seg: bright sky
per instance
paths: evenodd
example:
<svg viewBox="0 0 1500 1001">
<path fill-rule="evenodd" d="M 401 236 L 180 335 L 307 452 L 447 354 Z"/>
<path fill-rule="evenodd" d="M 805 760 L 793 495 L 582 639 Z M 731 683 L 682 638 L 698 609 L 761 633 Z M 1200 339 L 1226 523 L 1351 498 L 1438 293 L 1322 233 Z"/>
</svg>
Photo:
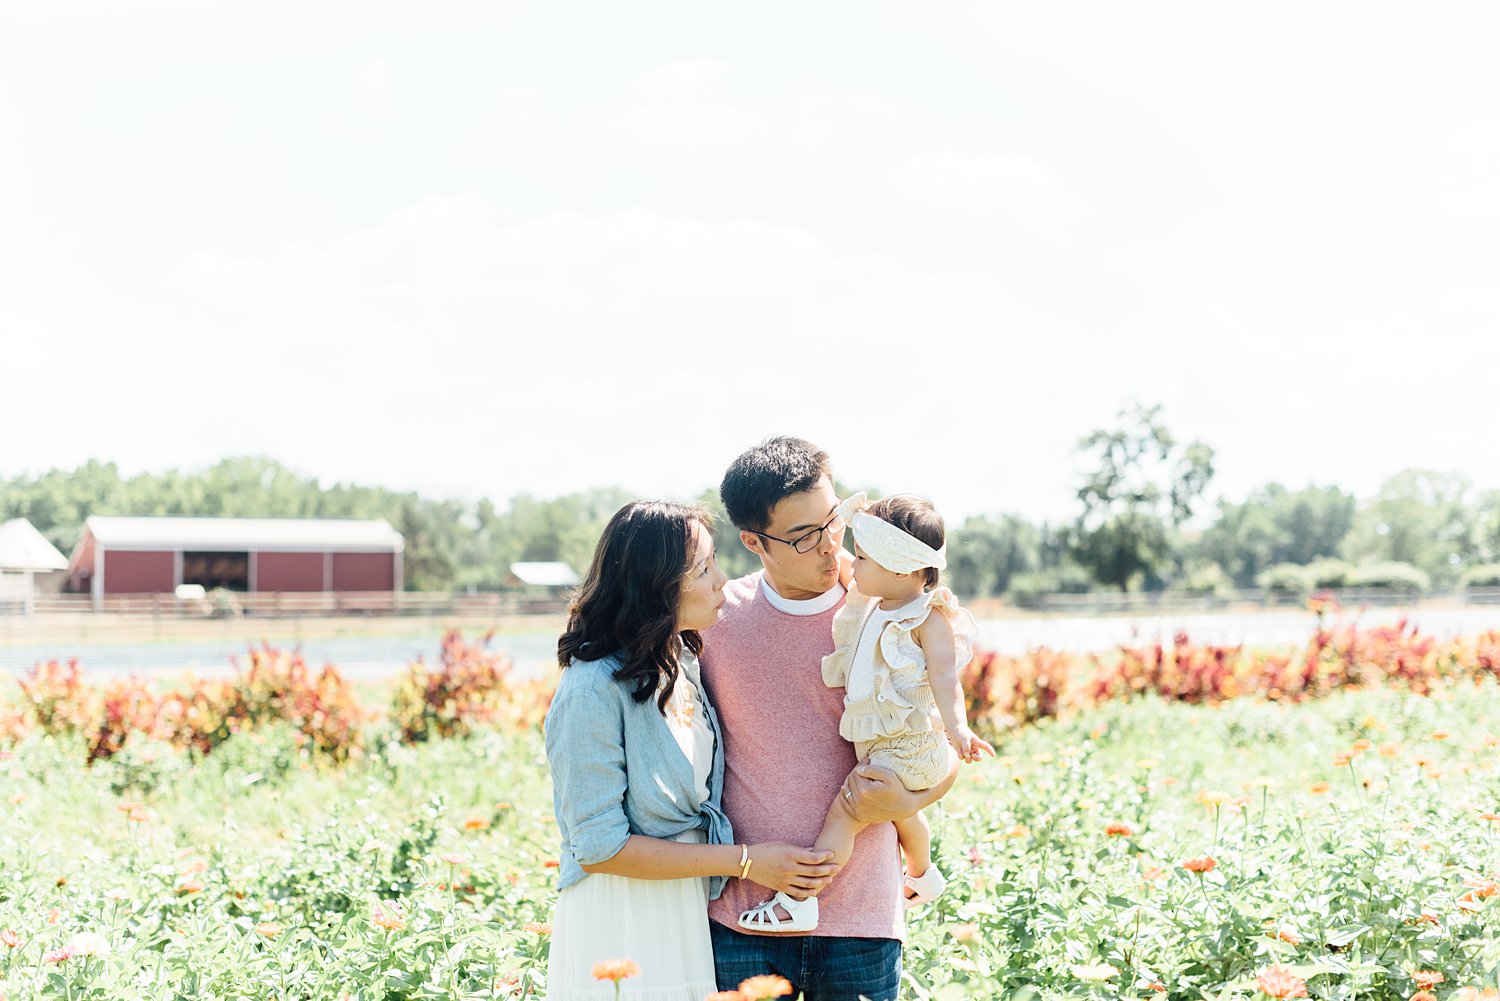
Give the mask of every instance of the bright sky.
<svg viewBox="0 0 1500 1001">
<path fill-rule="evenodd" d="M 1264 482 L 1336 484 L 1364 495 L 1405 466 L 1461 471 L 1483 486 L 1500 486 L 1494 387 L 1500 348 L 1500 14 L 1495 3 L 1031 4 L 208 3 L 11 3 L 0 17 L 0 476 L 111 459 L 128 472 L 205 465 L 230 454 L 268 454 L 305 474 L 477 499 L 618 484 L 640 494 L 686 496 L 714 483 L 736 453 L 770 433 L 799 433 L 828 448 L 844 481 L 930 495 L 949 516 L 1006 510 L 1055 519 L 1072 514 L 1077 440 L 1132 400 L 1163 403 L 1169 427 L 1218 449 L 1216 492 L 1237 498 Z"/>
</svg>

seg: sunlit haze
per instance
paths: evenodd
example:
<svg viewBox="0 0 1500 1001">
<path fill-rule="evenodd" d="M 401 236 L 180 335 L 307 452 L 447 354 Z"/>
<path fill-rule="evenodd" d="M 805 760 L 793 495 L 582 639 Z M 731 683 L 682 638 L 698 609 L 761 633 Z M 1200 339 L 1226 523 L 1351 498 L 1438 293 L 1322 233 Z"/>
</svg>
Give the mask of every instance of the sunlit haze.
<svg viewBox="0 0 1500 1001">
<path fill-rule="evenodd" d="M 1240 497 L 1265 482 L 1334 484 L 1365 496 L 1403 467 L 1460 471 L 1482 486 L 1500 486 L 1492 385 L 1500 353 L 1500 6 L 1361 2 L 1320 4 L 755 4 L 10 4 L 0 22 L 0 477 L 107 459 L 127 473 L 201 467 L 228 455 L 268 455 L 307 475 L 475 499 L 618 485 L 640 494 L 686 497 L 714 484 L 737 452 L 772 433 L 802 434 L 830 450 L 844 482 L 929 494 L 949 516 L 1006 510 L 1055 520 L 1073 513 L 1078 440 L 1130 402 L 1162 403 L 1167 426 L 1218 450 L 1212 496 Z"/>
</svg>

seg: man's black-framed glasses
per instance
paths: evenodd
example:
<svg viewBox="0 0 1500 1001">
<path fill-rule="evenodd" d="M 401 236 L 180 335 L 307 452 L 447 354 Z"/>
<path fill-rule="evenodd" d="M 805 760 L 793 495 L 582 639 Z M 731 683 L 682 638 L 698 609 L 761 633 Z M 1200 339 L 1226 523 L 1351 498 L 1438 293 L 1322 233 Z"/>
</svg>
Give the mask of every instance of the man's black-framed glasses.
<svg viewBox="0 0 1500 1001">
<path fill-rule="evenodd" d="M 833 536 L 837 536 L 844 531 L 846 524 L 844 519 L 836 513 L 824 525 L 799 536 L 793 540 L 782 539 L 759 532 L 751 532 L 759 537 L 789 545 L 799 554 L 806 554 L 817 548 L 821 543 L 822 536 L 826 532 Z"/>
</svg>

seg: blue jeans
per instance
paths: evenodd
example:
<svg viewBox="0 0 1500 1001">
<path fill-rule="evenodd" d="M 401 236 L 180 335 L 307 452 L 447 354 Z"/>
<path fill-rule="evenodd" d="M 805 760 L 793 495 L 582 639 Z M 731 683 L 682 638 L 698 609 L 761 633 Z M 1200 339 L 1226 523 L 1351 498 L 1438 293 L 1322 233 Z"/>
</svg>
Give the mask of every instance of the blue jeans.
<svg viewBox="0 0 1500 1001">
<path fill-rule="evenodd" d="M 772 936 L 744 934 L 710 920 L 710 928 L 719 990 L 732 990 L 748 977 L 770 974 L 783 976 L 794 986 L 793 998 L 801 991 L 805 1001 L 859 1001 L 861 994 L 872 1001 L 896 1001 L 901 975 L 901 942 L 892 939 L 787 935 Z"/>
</svg>

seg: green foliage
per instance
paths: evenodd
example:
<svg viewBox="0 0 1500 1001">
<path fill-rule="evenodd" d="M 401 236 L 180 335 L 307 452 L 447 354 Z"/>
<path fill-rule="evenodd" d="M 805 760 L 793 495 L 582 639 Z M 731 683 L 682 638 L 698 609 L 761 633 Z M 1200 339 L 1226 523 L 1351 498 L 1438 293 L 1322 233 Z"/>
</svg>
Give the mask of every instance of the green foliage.
<svg viewBox="0 0 1500 1001">
<path fill-rule="evenodd" d="M 1113 997 L 1249 1001 L 1256 977 L 1273 964 L 1289 967 L 1319 1001 L 1402 1001 L 1416 992 L 1415 971 L 1441 972 L 1445 999 L 1467 986 L 1492 987 L 1500 957 L 1500 886 L 1494 869 L 1500 744 L 1494 728 L 1495 685 L 1456 686 L 1441 699 L 1371 688 L 1301 705 L 1244 700 L 1195 707 L 1147 696 L 1007 731 L 996 758 L 965 768 L 953 792 L 931 811 L 935 858 L 951 879 L 946 894 L 909 914 L 904 966 L 914 995 L 949 1001 L 1029 996 L 1041 1001 Z M 0 991 L 14 1001 L 58 997 L 168 1001 L 189 997 L 447 999 L 544 997 L 558 843 L 540 738 L 534 729 L 481 730 L 469 739 L 411 745 L 375 738 L 372 753 L 338 771 L 299 767 L 288 729 L 233 736 L 217 754 L 166 773 L 143 801 L 119 799 L 108 768 L 90 768 L 53 738 L 35 734 L 0 760 L 1 932 L 14 932 L 14 948 L 0 944 Z M 68 942 L 107 946 L 47 963 Z"/>
<path fill-rule="evenodd" d="M 1023 608 L 1039 607 L 1039 597 L 1049 594 L 1085 594 L 1092 588 L 1092 579 L 1088 572 L 1075 564 L 1065 563 L 1060 566 L 1030 573 L 1019 574 L 1012 579 L 1007 595 L 1010 601 Z"/>
<path fill-rule="evenodd" d="M 1289 563 L 1279 563 L 1261 572 L 1257 577 L 1256 582 L 1258 586 L 1273 594 L 1306 596 L 1313 590 L 1312 578 L 1307 567 Z"/>
<path fill-rule="evenodd" d="M 1187 564 L 1176 578 L 1170 583 L 1169 590 L 1175 593 L 1197 596 L 1213 596 L 1223 594 L 1232 589 L 1232 582 L 1229 577 L 1217 563 L 1202 561 L 1194 561 Z"/>
<path fill-rule="evenodd" d="M 1354 569 L 1349 578 L 1349 586 L 1360 588 L 1389 588 L 1417 592 L 1425 592 L 1431 588 L 1431 579 L 1426 573 L 1408 563 L 1390 562 L 1379 562 L 1363 565 Z"/>
<path fill-rule="evenodd" d="M 1468 480 L 1457 474 L 1408 469 L 1388 479 L 1373 498 L 1359 510 L 1343 551 L 1347 557 L 1360 563 L 1397 562 L 1413 564 L 1441 586 L 1454 585 L 1465 566 L 1486 561 L 1485 510 Z"/>
<path fill-rule="evenodd" d="M 1095 465 L 1076 494 L 1083 505 L 1074 536 L 1073 554 L 1078 563 L 1090 570 L 1097 582 L 1123 590 L 1169 564 L 1176 530 L 1191 514 L 1196 503 L 1213 475 L 1213 450 L 1198 441 L 1181 446 L 1160 419 L 1160 407 L 1137 407 L 1120 413 L 1118 427 L 1097 430 L 1080 442 L 1079 450 L 1090 454 Z"/>
<path fill-rule="evenodd" d="M 969 517 L 959 526 L 948 531 L 949 566 L 945 572 L 946 582 L 959 594 L 970 597 L 998 596 L 1007 592 L 1019 576 L 1036 572 L 1042 560 L 1044 536 L 1050 531 L 1046 525 L 1036 526 L 1017 515 L 1005 513 L 992 520 L 985 515 Z"/>
<path fill-rule="evenodd" d="M 1193 543 L 1184 541 L 1181 528 L 1213 475 L 1213 450 L 1201 444 L 1180 445 L 1161 422 L 1158 407 L 1126 411 L 1115 428 L 1096 431 L 1080 444 L 1094 467 L 1079 490 L 1080 516 L 1065 528 L 1033 523 L 1015 514 L 977 514 L 949 527 L 949 585 L 966 598 L 1006 594 L 1023 603 L 1040 593 L 1077 590 L 1078 566 L 1098 587 L 1202 590 L 1198 569 L 1216 563 L 1237 589 L 1252 586 L 1280 564 L 1320 566 L 1310 587 L 1344 586 L 1355 563 L 1407 562 L 1428 575 L 1438 590 L 1457 585 L 1469 567 L 1500 563 L 1500 491 L 1477 492 L 1460 476 L 1412 470 L 1395 475 L 1364 505 L 1334 486 L 1292 491 L 1272 482 L 1241 502 L 1219 501 L 1216 517 Z M 344 484 L 324 485 L 264 457 L 229 458 L 205 469 L 122 477 L 116 465 L 91 461 L 77 468 L 0 481 L 0 520 L 25 516 L 64 552 L 71 550 L 88 515 L 222 515 L 227 516 L 385 518 L 405 536 L 405 585 L 414 590 L 502 589 L 512 562 L 559 560 L 584 573 L 603 525 L 631 496 L 618 488 L 593 489 L 546 500 L 522 493 L 504 504 L 423 498 L 414 493 Z M 696 498 L 715 515 L 715 542 L 721 566 L 730 577 L 739 577 L 760 568 L 725 516 L 714 488 Z M 1339 556 L 1354 563 L 1321 563 Z"/>
<path fill-rule="evenodd" d="M 1487 564 L 1468 568 L 1462 578 L 1462 585 L 1468 588 L 1500 588 L 1500 564 Z"/>
<path fill-rule="evenodd" d="M 1356 507 L 1356 498 L 1334 487 L 1309 487 L 1295 493 L 1273 482 L 1239 503 L 1220 501 L 1217 520 L 1205 530 L 1196 548 L 1201 557 L 1217 563 L 1228 573 L 1236 588 L 1253 587 L 1262 574 L 1279 563 L 1304 565 L 1320 557 L 1336 556 L 1352 525 Z"/>
<path fill-rule="evenodd" d="M 1306 568 L 1310 584 L 1317 589 L 1350 587 L 1355 569 L 1345 561 L 1329 558 L 1312 561 Z"/>
</svg>

